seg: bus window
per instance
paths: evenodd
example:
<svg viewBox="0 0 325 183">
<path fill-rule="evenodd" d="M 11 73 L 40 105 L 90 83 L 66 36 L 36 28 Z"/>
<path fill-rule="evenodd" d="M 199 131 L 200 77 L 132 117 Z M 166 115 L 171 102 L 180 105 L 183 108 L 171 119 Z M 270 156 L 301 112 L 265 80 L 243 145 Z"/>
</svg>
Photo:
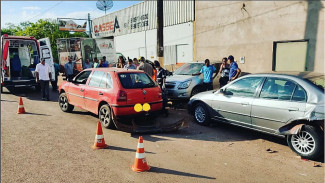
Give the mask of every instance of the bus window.
<svg viewBox="0 0 325 183">
<path fill-rule="evenodd" d="M 67 40 L 58 40 L 58 51 L 61 52 L 68 52 L 67 45 Z"/>
</svg>

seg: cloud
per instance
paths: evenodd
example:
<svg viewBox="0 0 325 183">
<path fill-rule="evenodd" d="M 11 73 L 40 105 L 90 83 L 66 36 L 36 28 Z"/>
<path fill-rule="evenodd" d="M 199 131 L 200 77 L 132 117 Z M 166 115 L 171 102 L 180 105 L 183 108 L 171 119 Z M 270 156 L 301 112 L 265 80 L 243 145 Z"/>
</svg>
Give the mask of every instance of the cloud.
<svg viewBox="0 0 325 183">
<path fill-rule="evenodd" d="M 42 8 L 35 6 L 29 6 L 27 7 L 23 7 L 20 9 L 27 10 L 39 10 Z"/>
</svg>

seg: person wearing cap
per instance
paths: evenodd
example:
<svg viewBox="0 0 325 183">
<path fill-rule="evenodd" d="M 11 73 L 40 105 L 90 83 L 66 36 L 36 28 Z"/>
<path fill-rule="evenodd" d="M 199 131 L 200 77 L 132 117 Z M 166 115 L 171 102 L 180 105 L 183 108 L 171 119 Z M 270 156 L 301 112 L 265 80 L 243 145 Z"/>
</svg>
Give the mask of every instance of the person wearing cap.
<svg viewBox="0 0 325 183">
<path fill-rule="evenodd" d="M 138 70 L 142 70 L 146 73 L 151 77 L 152 77 L 154 73 L 153 70 L 153 66 L 150 64 L 146 62 L 145 63 L 145 58 L 143 57 L 141 57 L 140 62 L 140 66 L 139 64 Z"/>
<path fill-rule="evenodd" d="M 201 69 L 199 73 L 196 73 L 192 74 L 193 76 L 197 75 L 201 75 L 199 74 L 203 73 L 203 83 L 207 91 L 209 90 L 213 90 L 213 80 L 217 75 L 216 68 L 212 65 L 210 65 L 210 63 L 209 59 L 206 59 L 205 62 L 205 64 Z M 215 73 L 214 77 L 213 74 L 213 73 Z"/>
<path fill-rule="evenodd" d="M 45 63 L 45 59 L 43 57 L 41 60 L 41 63 L 38 63 L 36 66 L 35 72 L 36 74 L 36 82 L 39 83 L 40 83 L 42 96 L 42 100 L 46 100 L 49 101 L 49 83 L 51 76 L 50 67 Z"/>
<path fill-rule="evenodd" d="M 240 73 L 242 71 L 238 68 L 238 64 L 234 61 L 234 57 L 231 55 L 229 55 L 228 60 L 230 64 L 229 79 L 228 83 L 229 82 L 230 82 L 236 79 Z"/>
<path fill-rule="evenodd" d="M 68 57 L 68 59 L 69 61 L 64 65 L 66 77 L 67 81 L 71 82 L 73 78 L 74 74 L 74 69 L 76 69 L 76 62 L 72 61 L 72 57 Z"/>
</svg>

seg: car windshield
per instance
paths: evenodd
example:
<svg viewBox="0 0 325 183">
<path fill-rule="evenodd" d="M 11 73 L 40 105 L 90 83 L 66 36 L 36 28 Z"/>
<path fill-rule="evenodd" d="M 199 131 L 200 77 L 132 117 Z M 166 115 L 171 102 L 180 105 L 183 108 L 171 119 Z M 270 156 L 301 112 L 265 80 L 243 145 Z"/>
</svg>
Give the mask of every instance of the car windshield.
<svg viewBox="0 0 325 183">
<path fill-rule="evenodd" d="M 204 63 L 187 63 L 183 65 L 174 72 L 174 75 L 190 75 L 200 72 L 201 69 L 204 65 Z"/>
<path fill-rule="evenodd" d="M 144 73 L 122 73 L 118 75 L 121 83 L 123 87 L 123 88 L 128 89 L 145 88 L 155 87 L 156 85 L 150 77 Z"/>
</svg>

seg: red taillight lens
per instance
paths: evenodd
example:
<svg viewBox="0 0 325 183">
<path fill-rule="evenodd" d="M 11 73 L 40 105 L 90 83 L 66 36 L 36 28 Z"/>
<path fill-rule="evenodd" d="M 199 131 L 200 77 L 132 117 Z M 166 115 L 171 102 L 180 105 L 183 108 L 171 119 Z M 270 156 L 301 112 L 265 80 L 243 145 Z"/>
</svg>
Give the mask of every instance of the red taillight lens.
<svg viewBox="0 0 325 183">
<path fill-rule="evenodd" d="M 162 98 L 162 92 L 159 92 L 158 94 L 158 98 Z"/>
<path fill-rule="evenodd" d="M 121 90 L 118 91 L 118 96 L 117 101 L 120 102 L 126 102 L 127 100 L 127 93 L 125 91 Z"/>
</svg>

